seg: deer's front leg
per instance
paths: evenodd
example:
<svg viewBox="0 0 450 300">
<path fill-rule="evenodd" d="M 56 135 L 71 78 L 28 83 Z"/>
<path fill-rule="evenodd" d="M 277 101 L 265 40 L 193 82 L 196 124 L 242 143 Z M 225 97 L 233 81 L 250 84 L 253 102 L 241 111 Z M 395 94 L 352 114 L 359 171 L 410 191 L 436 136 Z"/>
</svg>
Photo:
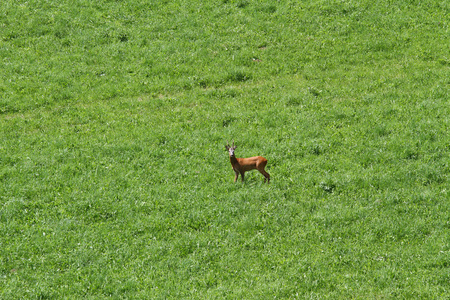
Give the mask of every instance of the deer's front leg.
<svg viewBox="0 0 450 300">
<path fill-rule="evenodd" d="M 235 177 L 234 182 L 236 182 L 238 178 L 239 172 L 235 170 Z"/>
</svg>

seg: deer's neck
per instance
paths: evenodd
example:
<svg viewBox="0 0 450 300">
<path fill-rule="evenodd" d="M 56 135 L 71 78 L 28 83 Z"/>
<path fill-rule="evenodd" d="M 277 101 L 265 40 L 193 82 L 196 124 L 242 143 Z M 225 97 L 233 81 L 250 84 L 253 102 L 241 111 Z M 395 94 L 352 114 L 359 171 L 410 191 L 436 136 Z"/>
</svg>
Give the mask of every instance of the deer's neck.
<svg viewBox="0 0 450 300">
<path fill-rule="evenodd" d="M 238 162 L 238 161 L 235 156 L 230 156 L 230 161 L 233 166 L 239 163 Z"/>
</svg>

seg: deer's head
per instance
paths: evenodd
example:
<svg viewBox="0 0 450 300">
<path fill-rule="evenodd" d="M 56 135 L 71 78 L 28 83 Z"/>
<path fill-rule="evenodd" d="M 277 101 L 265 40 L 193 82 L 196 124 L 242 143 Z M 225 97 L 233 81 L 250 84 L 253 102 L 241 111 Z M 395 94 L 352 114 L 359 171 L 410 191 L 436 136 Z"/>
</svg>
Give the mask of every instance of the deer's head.
<svg viewBox="0 0 450 300">
<path fill-rule="evenodd" d="M 227 143 L 225 146 L 226 149 L 229 153 L 230 157 L 234 157 L 235 153 L 234 155 L 234 152 L 237 147 L 234 144 L 234 139 L 233 142 L 232 146 L 229 145 L 228 140 Z"/>
</svg>

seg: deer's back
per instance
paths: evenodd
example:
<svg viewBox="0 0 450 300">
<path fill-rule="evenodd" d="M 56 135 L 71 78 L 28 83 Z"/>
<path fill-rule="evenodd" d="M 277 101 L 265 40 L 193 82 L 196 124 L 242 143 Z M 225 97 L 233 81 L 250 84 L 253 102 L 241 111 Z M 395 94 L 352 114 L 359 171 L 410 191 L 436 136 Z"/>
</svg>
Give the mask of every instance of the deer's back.
<svg viewBox="0 0 450 300">
<path fill-rule="evenodd" d="M 264 167 L 267 163 L 267 159 L 261 156 L 254 156 L 256 157 L 243 158 L 239 158 L 237 159 L 241 168 L 245 171 L 255 169 L 259 166 Z"/>
</svg>

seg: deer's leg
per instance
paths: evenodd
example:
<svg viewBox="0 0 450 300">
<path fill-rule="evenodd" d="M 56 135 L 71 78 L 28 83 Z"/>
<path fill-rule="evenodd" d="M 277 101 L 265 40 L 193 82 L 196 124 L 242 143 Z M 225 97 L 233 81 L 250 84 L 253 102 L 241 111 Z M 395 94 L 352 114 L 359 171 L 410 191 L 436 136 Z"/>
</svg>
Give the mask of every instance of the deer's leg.
<svg viewBox="0 0 450 300">
<path fill-rule="evenodd" d="M 268 173 L 263 169 L 259 170 L 258 170 L 265 178 L 264 177 L 264 182 L 266 182 L 266 179 L 268 184 L 270 181 L 270 177 L 269 173 Z"/>
<path fill-rule="evenodd" d="M 235 171 L 235 177 L 234 182 L 236 182 L 238 178 L 239 172 L 237 171 Z"/>
<path fill-rule="evenodd" d="M 243 171 L 240 173 L 241 175 L 242 182 L 244 182 L 244 173 L 246 172 Z"/>
<path fill-rule="evenodd" d="M 268 183 L 270 182 L 270 174 L 265 171 L 265 167 L 267 163 L 267 160 L 265 160 L 258 164 L 257 165 L 256 167 L 259 172 L 265 177 L 264 180 L 264 182 L 266 182 L 266 178 Z"/>
</svg>

